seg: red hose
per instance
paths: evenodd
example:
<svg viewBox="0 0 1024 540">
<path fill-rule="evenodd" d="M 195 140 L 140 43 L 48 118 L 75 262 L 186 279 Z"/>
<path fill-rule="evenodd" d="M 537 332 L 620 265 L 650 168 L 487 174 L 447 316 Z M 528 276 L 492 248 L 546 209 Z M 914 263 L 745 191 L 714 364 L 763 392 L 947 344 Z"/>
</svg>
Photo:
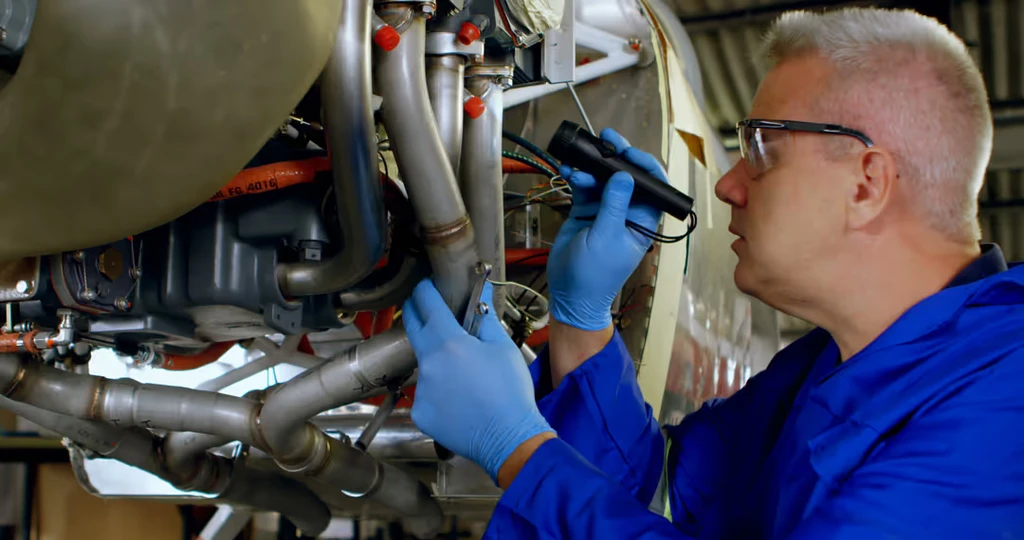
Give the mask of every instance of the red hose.
<svg viewBox="0 0 1024 540">
<path fill-rule="evenodd" d="M 550 173 L 550 171 L 544 171 L 530 165 L 507 157 L 502 157 L 502 167 L 503 173 L 520 174 L 535 174 L 546 175 Z"/>
<path fill-rule="evenodd" d="M 205 351 L 192 355 L 165 354 L 164 360 L 160 368 L 170 371 L 184 371 L 196 369 L 207 365 L 217 361 L 236 343 L 232 341 L 211 344 Z"/>
<path fill-rule="evenodd" d="M 525 248 L 514 248 L 505 250 L 506 266 L 518 265 L 529 266 L 546 266 L 548 261 L 548 255 L 551 250 L 544 248 L 533 248 L 529 249 Z"/>
<path fill-rule="evenodd" d="M 315 180 L 317 173 L 330 170 L 331 166 L 330 161 L 327 157 L 317 157 L 309 159 L 274 163 L 245 169 L 238 173 L 228 184 L 217 192 L 209 201 L 223 200 L 245 195 L 259 193 L 281 189 L 303 183 L 310 183 Z"/>
</svg>

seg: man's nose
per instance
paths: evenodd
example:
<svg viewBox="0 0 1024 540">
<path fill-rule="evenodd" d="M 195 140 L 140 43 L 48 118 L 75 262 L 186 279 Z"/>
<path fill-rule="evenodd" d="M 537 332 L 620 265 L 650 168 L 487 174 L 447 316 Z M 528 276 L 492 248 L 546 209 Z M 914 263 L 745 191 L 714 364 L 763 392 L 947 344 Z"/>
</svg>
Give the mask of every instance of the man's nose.
<svg viewBox="0 0 1024 540">
<path fill-rule="evenodd" d="M 740 163 L 736 165 L 720 178 L 715 187 L 715 191 L 716 197 L 731 206 L 738 207 L 745 207 L 747 202 L 747 191 L 743 175 L 745 175 Z"/>
</svg>

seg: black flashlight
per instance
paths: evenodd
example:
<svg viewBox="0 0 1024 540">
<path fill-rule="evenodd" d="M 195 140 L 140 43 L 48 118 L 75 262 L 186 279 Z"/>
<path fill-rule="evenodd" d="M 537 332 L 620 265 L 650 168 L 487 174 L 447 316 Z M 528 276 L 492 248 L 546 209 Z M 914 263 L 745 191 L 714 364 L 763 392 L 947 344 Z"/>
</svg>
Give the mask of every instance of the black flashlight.
<svg viewBox="0 0 1024 540">
<path fill-rule="evenodd" d="M 614 173 L 622 171 L 629 173 L 634 180 L 634 190 L 631 201 L 644 203 L 684 221 L 688 219 L 693 205 L 693 199 L 619 156 L 614 146 L 609 142 L 594 135 L 576 123 L 566 120 L 560 126 L 548 145 L 548 152 L 563 163 L 590 174 L 599 182 L 607 182 Z"/>
</svg>

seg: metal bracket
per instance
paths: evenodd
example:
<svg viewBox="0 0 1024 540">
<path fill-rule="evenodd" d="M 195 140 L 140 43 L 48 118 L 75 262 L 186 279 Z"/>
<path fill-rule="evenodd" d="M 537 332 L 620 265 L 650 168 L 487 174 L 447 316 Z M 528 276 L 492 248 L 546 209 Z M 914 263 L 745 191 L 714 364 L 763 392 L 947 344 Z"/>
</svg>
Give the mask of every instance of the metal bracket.
<svg viewBox="0 0 1024 540">
<path fill-rule="evenodd" d="M 482 321 L 483 316 L 489 312 L 490 308 L 486 303 L 482 302 L 483 289 L 492 271 L 492 267 L 489 263 L 483 262 L 478 262 L 474 269 L 478 277 L 478 280 L 473 288 L 472 293 L 463 318 L 463 327 L 467 333 L 475 336 L 479 330 L 479 326 Z"/>
</svg>

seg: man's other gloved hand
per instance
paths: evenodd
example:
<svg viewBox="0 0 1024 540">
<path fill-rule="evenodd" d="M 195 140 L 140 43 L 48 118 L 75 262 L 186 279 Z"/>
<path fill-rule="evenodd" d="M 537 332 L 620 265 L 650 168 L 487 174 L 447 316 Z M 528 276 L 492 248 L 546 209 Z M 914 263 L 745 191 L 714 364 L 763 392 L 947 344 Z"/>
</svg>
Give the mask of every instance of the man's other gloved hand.
<svg viewBox="0 0 1024 540">
<path fill-rule="evenodd" d="M 634 183 L 631 176 L 622 172 L 614 174 L 602 189 L 591 175 L 563 166 L 559 171 L 572 187 L 573 206 L 568 218 L 559 231 L 549 257 L 548 277 L 551 294 L 551 315 L 559 322 L 587 331 L 606 329 L 612 322 L 610 309 L 614 299 L 652 244 L 652 240 L 626 227 L 626 219 L 655 232 L 661 217 L 661 212 L 645 204 L 630 204 Z M 652 155 L 631 147 L 625 139 L 613 130 L 605 128 L 600 137 L 613 144 L 621 156 L 664 182 L 668 181 L 664 169 Z M 578 217 L 591 218 L 597 218 L 583 221 Z"/>
<path fill-rule="evenodd" d="M 553 431 L 536 406 L 532 381 L 526 364 L 520 352 L 500 323 L 493 308 L 484 317 L 477 336 L 468 334 L 454 316 L 430 279 L 420 283 L 403 306 L 403 318 L 408 337 L 418 360 L 417 390 L 412 413 L 413 422 L 438 443 L 483 467 L 495 482 L 501 466 L 519 445 L 536 435 Z M 493 307 L 493 287 L 487 282 L 481 300 Z"/>
</svg>

